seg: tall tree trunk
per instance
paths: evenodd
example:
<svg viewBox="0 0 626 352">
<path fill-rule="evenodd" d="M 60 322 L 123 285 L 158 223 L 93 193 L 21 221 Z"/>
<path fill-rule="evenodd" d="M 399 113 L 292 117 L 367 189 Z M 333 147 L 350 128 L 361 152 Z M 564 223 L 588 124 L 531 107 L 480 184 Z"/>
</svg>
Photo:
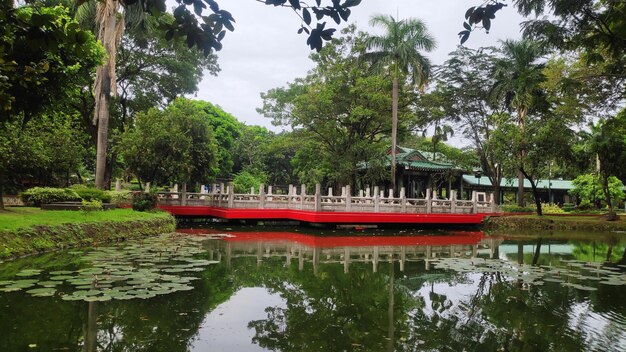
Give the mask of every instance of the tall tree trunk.
<svg viewBox="0 0 626 352">
<path fill-rule="evenodd" d="M 609 207 L 609 211 L 607 215 L 606 216 L 606 220 L 610 221 L 614 221 L 617 220 L 617 215 L 614 209 L 611 198 L 609 188 L 609 175 L 603 172 L 601 172 L 603 192 L 605 197 L 605 201 Z"/>
<path fill-rule="evenodd" d="M 396 179 L 395 181 L 396 173 L 396 156 L 397 136 L 398 114 L 398 79 L 394 77 L 393 81 L 392 98 L 392 145 L 391 178 L 391 187 L 395 196 L 396 186 Z"/>
<path fill-rule="evenodd" d="M 539 197 L 538 190 L 536 186 L 536 184 L 530 176 L 525 172 L 523 168 L 519 168 L 519 172 L 528 179 L 531 185 L 533 197 L 535 202 L 537 215 L 542 216 L 543 214 L 542 212 L 541 201 Z"/>
<path fill-rule="evenodd" d="M 518 171 L 518 176 L 517 174 L 518 180 L 517 200 L 517 204 L 520 208 L 525 206 L 524 197 L 524 175 L 520 172 L 522 171 Z"/>
<path fill-rule="evenodd" d="M 501 192 L 501 189 L 499 184 L 494 184 L 494 191 L 493 195 L 495 203 L 495 204 L 500 205 L 501 202 L 500 201 L 501 195 L 500 197 Z"/>
<path fill-rule="evenodd" d="M 109 118 L 109 107 L 111 97 L 116 95 L 116 83 L 115 66 L 117 48 L 122 36 L 124 28 L 124 21 L 123 16 L 118 16 L 119 1 L 115 0 L 108 0 L 98 3 L 96 19 L 98 25 L 98 39 L 104 47 L 107 54 L 107 61 L 97 69 L 94 86 L 95 106 L 94 115 L 94 123 L 98 124 L 95 182 L 96 187 L 103 189 L 106 187 L 105 182 L 105 172 L 107 161 L 107 145 Z"/>
</svg>

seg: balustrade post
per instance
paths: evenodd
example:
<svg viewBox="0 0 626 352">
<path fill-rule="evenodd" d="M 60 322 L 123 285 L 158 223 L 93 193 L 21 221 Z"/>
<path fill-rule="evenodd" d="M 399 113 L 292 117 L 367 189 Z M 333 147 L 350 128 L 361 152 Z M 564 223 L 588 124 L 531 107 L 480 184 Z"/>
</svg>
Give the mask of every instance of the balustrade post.
<svg viewBox="0 0 626 352">
<path fill-rule="evenodd" d="M 490 204 L 491 212 L 494 213 L 495 213 L 496 210 L 495 209 L 496 205 L 493 191 L 492 193 L 489 194 L 490 198 Z"/>
<path fill-rule="evenodd" d="M 406 213 L 407 209 L 406 208 L 406 196 L 405 187 L 401 187 L 400 192 L 401 211 L 402 213 Z"/>
<path fill-rule="evenodd" d="M 254 186 L 251 186 L 250 190 L 250 194 L 253 195 L 255 194 L 255 190 Z"/>
<path fill-rule="evenodd" d="M 477 213 L 477 193 L 474 189 L 472 192 L 472 213 L 475 214 Z"/>
<path fill-rule="evenodd" d="M 321 211 L 321 186 L 320 184 L 316 184 L 315 187 L 315 211 L 317 212 Z"/>
<path fill-rule="evenodd" d="M 456 213 L 456 205 L 457 191 L 455 190 L 451 190 L 450 193 L 451 211 L 452 215 Z"/>
<path fill-rule="evenodd" d="M 149 193 L 150 191 L 150 182 L 147 182 L 145 188 L 145 193 Z"/>
<path fill-rule="evenodd" d="M 334 188 L 330 187 L 328 189 L 328 196 L 331 197 L 333 196 L 333 189 Z"/>
<path fill-rule="evenodd" d="M 376 186 L 374 188 L 374 212 L 379 212 L 380 210 L 380 197 L 379 188 L 380 187 Z"/>
<path fill-rule="evenodd" d="M 346 185 L 345 188 L 345 196 L 346 210 L 347 212 L 351 211 L 351 187 L 350 185 Z"/>
<path fill-rule="evenodd" d="M 228 193 L 225 187 L 225 184 L 224 183 L 220 183 L 220 192 L 218 193 L 223 194 L 224 194 Z"/>
<path fill-rule="evenodd" d="M 122 188 L 121 184 L 121 180 L 120 179 L 116 179 L 115 190 L 117 192 L 121 192 Z"/>
<path fill-rule="evenodd" d="M 361 188 L 361 190 L 359 190 L 359 197 L 362 198 L 364 197 L 364 192 Z"/>
<path fill-rule="evenodd" d="M 271 185 L 269 185 L 268 188 L 267 195 L 272 195 L 273 189 Z"/>
<path fill-rule="evenodd" d="M 228 196 L 228 207 L 230 208 L 234 208 L 234 184 L 230 182 L 227 188 Z"/>
<path fill-rule="evenodd" d="M 288 187 L 287 208 L 290 209 L 291 207 L 293 192 L 293 185 L 291 184 L 289 184 Z"/>
<path fill-rule="evenodd" d="M 182 183 L 181 201 L 181 205 L 184 206 L 188 205 L 187 204 L 187 185 L 186 183 Z"/>
<path fill-rule="evenodd" d="M 264 209 L 265 207 L 265 198 L 266 200 L 265 193 L 265 186 L 262 182 L 259 186 L 259 204 L 258 206 L 260 209 Z"/>
<path fill-rule="evenodd" d="M 432 211 L 431 191 L 431 190 L 432 189 L 428 188 L 426 190 L 426 213 L 431 213 Z"/>
<path fill-rule="evenodd" d="M 303 210 L 304 208 L 304 199 L 306 195 L 306 185 L 304 184 L 301 185 L 300 203 L 300 209 Z"/>
</svg>

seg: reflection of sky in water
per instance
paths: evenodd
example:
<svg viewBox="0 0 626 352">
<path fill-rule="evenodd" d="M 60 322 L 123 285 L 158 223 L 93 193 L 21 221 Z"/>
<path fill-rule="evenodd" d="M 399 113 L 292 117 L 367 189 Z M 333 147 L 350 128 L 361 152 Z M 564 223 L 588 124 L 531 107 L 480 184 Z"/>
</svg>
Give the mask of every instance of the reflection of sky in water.
<svg viewBox="0 0 626 352">
<path fill-rule="evenodd" d="M 254 333 L 254 329 L 248 329 L 248 322 L 255 320 L 266 319 L 267 315 L 264 311 L 266 307 L 278 307 L 287 308 L 284 300 L 277 295 L 269 293 L 265 288 L 254 287 L 252 288 L 243 288 L 238 291 L 227 301 L 219 305 L 206 316 L 198 332 L 197 338 L 192 343 L 191 351 L 227 351 L 231 352 L 260 351 L 266 350 L 256 345 L 251 343 Z"/>
<path fill-rule="evenodd" d="M 581 332 L 588 349 L 600 351 L 626 351 L 626 332 L 624 328 L 626 324 L 626 317 L 614 312 L 594 312 L 594 307 L 588 299 L 578 302 L 570 301 L 569 311 L 554 310 L 553 314 L 566 316 L 568 329 L 572 332 Z M 468 302 L 477 294 L 480 279 L 483 274 L 471 273 L 465 273 L 455 279 L 461 281 L 456 283 L 443 283 L 439 282 L 433 284 L 426 282 L 423 287 L 412 294 L 413 297 L 421 297 L 425 304 L 422 310 L 428 317 L 437 314 L 433 309 L 433 302 L 430 296 L 431 292 L 446 296 L 444 304 L 446 310 L 440 313 L 444 317 L 450 317 L 454 315 L 463 316 L 459 311 L 466 311 L 469 307 Z M 492 328 L 496 328 L 483 319 L 479 320 L 484 324 L 488 324 Z M 458 323 L 463 323 L 463 318 Z"/>
</svg>

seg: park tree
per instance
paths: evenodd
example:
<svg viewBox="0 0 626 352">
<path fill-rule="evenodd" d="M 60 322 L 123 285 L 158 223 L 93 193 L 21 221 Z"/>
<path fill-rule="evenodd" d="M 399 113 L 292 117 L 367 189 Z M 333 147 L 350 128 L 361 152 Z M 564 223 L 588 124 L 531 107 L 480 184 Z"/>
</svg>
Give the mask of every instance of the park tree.
<svg viewBox="0 0 626 352">
<path fill-rule="evenodd" d="M 538 106 L 542 105 L 545 95 L 542 89 L 541 85 L 546 79 L 543 72 L 544 64 L 539 61 L 544 54 L 538 44 L 529 40 L 514 41 L 507 40 L 502 42 L 501 51 L 502 57 L 496 60 L 493 73 L 495 77 L 495 81 L 491 91 L 495 104 L 500 104 L 516 114 L 516 120 L 520 135 L 525 135 L 524 131 L 527 119 L 530 114 L 536 113 Z M 523 183 L 524 176 L 522 170 L 524 165 L 520 163 L 521 168 L 518 172 L 518 191 L 517 198 L 518 206 L 523 206 L 523 196 L 524 192 Z M 524 159 L 526 151 L 522 147 L 517 158 L 521 163 Z"/>
<path fill-rule="evenodd" d="M 206 120 L 212 128 L 214 136 L 219 146 L 218 157 L 219 162 L 218 166 L 219 170 L 216 176 L 225 178 L 231 176 L 233 165 L 233 149 L 235 146 L 235 142 L 241 133 L 242 125 L 235 117 L 217 106 L 205 101 L 193 100 L 192 103 L 196 108 L 202 111 Z"/>
<path fill-rule="evenodd" d="M 308 169 L 315 172 L 308 173 L 309 182 L 314 175 L 318 183 L 323 180 L 339 186 L 349 184 L 354 185 L 359 173 L 359 163 L 381 159 L 388 147 L 387 137 L 391 126 L 388 117 L 391 105 L 391 97 L 385 93 L 391 91 L 391 85 L 384 75 L 370 74 L 371 63 L 361 59 L 366 47 L 365 43 L 366 35 L 362 33 L 357 33 L 355 27 L 349 27 L 340 38 L 334 40 L 317 54 L 310 56 L 317 65 L 307 77 L 295 81 L 285 88 L 277 88 L 262 94 L 264 102 L 259 112 L 272 119 L 273 124 L 290 126 L 301 138 L 302 147 L 296 154 L 300 166 L 308 165 Z M 407 93 L 402 96 L 400 116 L 407 116 L 411 90 L 407 89 Z M 305 158 L 316 159 L 304 162 Z M 308 156 L 303 154 L 306 147 Z"/>
<path fill-rule="evenodd" d="M 597 156 L 599 171 L 605 202 L 609 208 L 609 212 L 607 216 L 607 220 L 616 220 L 617 216 L 614 210 L 614 200 L 618 201 L 620 199 L 612 199 L 610 181 L 612 176 L 617 176 L 623 179 L 626 175 L 626 109 L 623 110 L 615 117 L 604 120 L 598 122 L 599 128 L 596 128 L 589 141 L 591 151 Z"/>
<path fill-rule="evenodd" d="M 398 124 L 399 80 L 405 77 L 409 77 L 412 85 L 420 89 L 424 87 L 430 77 L 431 63 L 420 51 L 431 52 L 436 46 L 435 38 L 428 32 L 425 24 L 421 20 L 415 19 L 401 20 L 389 15 L 376 15 L 371 18 L 370 25 L 377 27 L 383 27 L 386 32 L 382 35 L 369 35 L 366 40 L 366 46 L 370 51 L 362 56 L 373 63 L 372 68 L 389 74 L 392 79 L 392 127 L 391 138 L 392 142 L 391 155 L 391 188 L 395 192 L 396 157 L 397 135 Z M 442 135 L 447 136 L 447 132 Z"/>
<path fill-rule="evenodd" d="M 459 46 L 440 67 L 435 68 L 436 73 L 433 80 L 434 89 L 421 95 L 416 107 L 417 124 L 430 123 L 434 121 L 441 121 L 444 125 L 449 124 L 459 129 L 463 136 L 469 140 L 478 157 L 478 162 L 472 165 L 471 162 L 461 163 L 470 169 L 475 166 L 479 165 L 494 187 L 495 200 L 500 201 L 500 186 L 503 175 L 501 155 L 494 144 L 493 133 L 503 116 L 507 115 L 505 106 L 494 104 L 492 97 L 492 88 L 495 83 L 493 72 L 497 57 L 496 48 L 489 48 L 472 49 Z"/>
<path fill-rule="evenodd" d="M 574 187 L 569 193 L 574 196 L 576 196 L 579 202 L 579 207 L 584 209 L 590 206 L 598 207 L 602 201 L 607 199 L 604 195 L 604 181 L 594 173 L 580 175 L 573 180 L 572 183 Z M 624 200 L 625 195 L 624 190 L 624 185 L 616 176 L 610 176 L 608 179 L 608 188 L 611 201 L 618 202 Z M 608 207 L 607 202 L 603 205 Z"/>
<path fill-rule="evenodd" d="M 172 102 L 167 108 L 160 110 L 155 108 L 146 112 L 138 113 L 133 128 L 125 132 L 117 148 L 120 155 L 129 171 L 136 175 L 141 184 L 147 182 L 165 184 L 177 183 L 204 184 L 214 179 L 218 171 L 218 157 L 217 143 L 205 112 L 197 106 L 195 102 L 180 98 Z"/>
<path fill-rule="evenodd" d="M 237 173 L 244 170 L 258 170 L 260 171 L 265 169 L 265 160 L 268 156 L 267 151 L 269 145 L 273 140 L 275 135 L 265 127 L 252 125 L 253 126 L 243 125 L 240 133 L 234 144 L 232 152 L 232 157 L 234 165 L 233 172 Z"/>
</svg>

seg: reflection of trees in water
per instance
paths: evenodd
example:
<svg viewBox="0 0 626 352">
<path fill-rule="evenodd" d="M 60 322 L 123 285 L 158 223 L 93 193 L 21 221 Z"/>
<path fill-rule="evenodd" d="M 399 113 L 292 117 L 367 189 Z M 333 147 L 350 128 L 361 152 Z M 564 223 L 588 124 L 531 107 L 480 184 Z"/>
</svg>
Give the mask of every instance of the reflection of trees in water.
<svg viewBox="0 0 626 352">
<path fill-rule="evenodd" d="M 612 236 L 603 241 L 571 241 L 573 248 L 572 253 L 577 260 L 599 262 L 609 262 L 614 263 L 619 262 L 625 258 L 626 258 L 626 248 L 623 242 L 616 236 Z"/>
<path fill-rule="evenodd" d="M 621 304 L 616 305 L 613 299 L 620 299 L 619 287 L 601 287 L 598 292 L 585 293 L 554 284 L 547 284 L 545 288 L 536 287 L 524 288 L 499 273 L 443 275 L 434 271 L 418 280 L 402 277 L 405 273 L 380 269 L 379 273 L 373 273 L 367 265 L 354 265 L 349 273 L 343 273 L 340 265 L 322 265 L 316 277 L 309 268 L 301 272 L 292 266 L 283 270 L 288 275 L 281 280 L 266 282 L 268 288 L 286 300 L 286 307 L 267 307 L 267 318 L 250 322 L 249 327 L 255 330 L 254 342 L 265 348 L 284 351 L 364 350 L 368 351 L 463 350 L 557 351 L 602 348 L 608 350 L 620 350 L 611 339 L 624 338 L 623 325 L 601 318 L 608 323 L 601 329 L 588 325 L 601 311 L 626 313 Z M 423 265 L 420 270 L 408 270 L 407 276 L 423 276 Z M 459 290 L 456 285 L 462 285 L 463 294 L 450 296 L 450 292 Z M 538 245 L 531 255 L 537 258 L 537 249 Z"/>
<path fill-rule="evenodd" d="M 360 350 L 380 351 L 393 349 L 399 338 L 395 333 L 401 336 L 406 327 L 409 311 L 424 303 L 410 296 L 410 292 L 397 284 L 395 280 L 395 271 L 386 263 L 380 263 L 388 268 L 381 267 L 380 273 L 374 273 L 368 265 L 354 265 L 348 273 L 344 273 L 340 265 L 320 265 L 318 276 L 313 275 L 308 267 L 303 271 L 289 270 L 288 282 L 268 282 L 267 286 L 272 292 L 280 294 L 286 303 L 286 308 L 270 307 L 266 308 L 267 318 L 250 322 L 249 327 L 255 330 L 254 342 L 265 348 L 284 351 L 313 351 Z"/>
</svg>

